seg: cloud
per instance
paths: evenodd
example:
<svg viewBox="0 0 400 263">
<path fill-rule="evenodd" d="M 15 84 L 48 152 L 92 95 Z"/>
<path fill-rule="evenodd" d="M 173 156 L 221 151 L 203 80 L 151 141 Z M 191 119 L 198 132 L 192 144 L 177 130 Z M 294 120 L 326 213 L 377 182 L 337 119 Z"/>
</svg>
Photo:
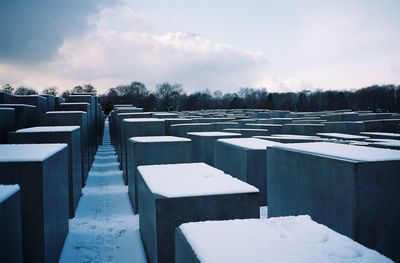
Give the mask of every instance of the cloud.
<svg viewBox="0 0 400 263">
<path fill-rule="evenodd" d="M 53 57 L 66 38 L 80 36 L 87 32 L 91 28 L 87 20 L 88 16 L 95 14 L 104 6 L 108 5 L 105 0 L 36 0 L 32 1 L 28 0 L 2 0 L 0 3 L 0 33 L 1 37 L 0 46 L 0 60 L 5 61 L 24 63 L 45 61 Z"/>
</svg>

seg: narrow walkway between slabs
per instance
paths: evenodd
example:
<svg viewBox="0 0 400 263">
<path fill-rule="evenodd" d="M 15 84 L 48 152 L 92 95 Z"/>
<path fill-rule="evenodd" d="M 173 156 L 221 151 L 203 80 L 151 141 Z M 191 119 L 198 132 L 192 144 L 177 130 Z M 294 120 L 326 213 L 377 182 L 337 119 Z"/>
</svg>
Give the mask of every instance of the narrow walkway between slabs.
<svg viewBox="0 0 400 263">
<path fill-rule="evenodd" d="M 128 188 L 124 184 L 121 170 L 119 170 L 119 165 L 114 147 L 110 143 L 109 126 L 107 120 L 105 124 L 103 144 L 99 148 L 87 180 L 87 184 L 83 189 L 83 193 L 78 206 L 75 217 L 69 221 L 69 232 L 60 258 L 60 262 L 135 262 L 147 262 L 139 232 L 139 220 L 138 215 L 134 215 L 130 203 L 128 196 Z"/>
</svg>

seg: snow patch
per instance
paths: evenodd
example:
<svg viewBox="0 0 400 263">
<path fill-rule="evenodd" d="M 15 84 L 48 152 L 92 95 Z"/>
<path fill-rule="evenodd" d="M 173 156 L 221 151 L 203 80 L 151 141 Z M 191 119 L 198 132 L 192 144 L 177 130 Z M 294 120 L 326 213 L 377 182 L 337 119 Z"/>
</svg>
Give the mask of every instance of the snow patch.
<svg viewBox="0 0 400 263">
<path fill-rule="evenodd" d="M 0 203 L 4 202 L 6 200 L 20 190 L 20 188 L 18 184 L 12 185 L 4 185 L 0 184 Z"/>
<path fill-rule="evenodd" d="M 0 162 L 28 162 L 43 161 L 48 158 L 67 147 L 67 144 L 5 144 L 0 146 Z"/>
</svg>

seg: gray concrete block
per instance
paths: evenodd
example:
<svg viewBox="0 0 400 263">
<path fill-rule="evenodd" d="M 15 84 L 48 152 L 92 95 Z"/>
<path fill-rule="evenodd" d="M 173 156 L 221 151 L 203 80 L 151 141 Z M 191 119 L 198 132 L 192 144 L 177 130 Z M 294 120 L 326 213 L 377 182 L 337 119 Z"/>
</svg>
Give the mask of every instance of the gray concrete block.
<svg viewBox="0 0 400 263">
<path fill-rule="evenodd" d="M 69 217 L 73 219 L 80 198 L 82 194 L 82 166 L 80 130 L 80 126 L 44 126 L 42 127 L 37 127 L 22 129 L 8 134 L 8 142 L 18 144 L 27 144 L 50 143 L 64 143 L 68 145 L 68 174 L 69 206 Z"/>
<path fill-rule="evenodd" d="M 35 126 L 39 123 L 39 120 L 40 114 L 37 108 L 37 107 L 31 105 L 21 104 L 0 104 L 0 108 L 13 108 L 15 111 L 15 129 L 20 129 Z"/>
<path fill-rule="evenodd" d="M 213 132 L 214 131 L 224 131 L 224 129 L 231 128 L 239 128 L 239 123 L 231 121 L 229 122 L 219 122 L 211 123 Z"/>
<path fill-rule="evenodd" d="M 192 141 L 192 162 L 203 162 L 210 165 L 214 165 L 214 157 L 215 143 L 217 139 L 228 138 L 238 138 L 242 135 L 237 133 L 217 132 L 191 132 L 187 133 Z"/>
<path fill-rule="evenodd" d="M 396 133 L 398 132 L 398 128 L 400 124 L 400 119 L 381 119 L 379 120 L 374 120 L 364 121 L 365 129 L 366 132 L 383 132 Z"/>
<path fill-rule="evenodd" d="M 329 139 L 324 139 L 317 136 L 294 135 L 287 134 L 283 135 L 279 135 L 263 136 L 254 136 L 254 138 L 257 138 L 276 142 L 283 143 L 297 143 L 316 142 L 326 141 Z"/>
<path fill-rule="evenodd" d="M 282 129 L 283 125 L 277 124 L 271 124 L 253 123 L 249 123 L 244 126 L 246 128 L 267 129 L 272 134 L 277 134 L 282 133 Z"/>
<path fill-rule="evenodd" d="M 138 200 L 138 182 L 137 167 L 143 165 L 169 164 L 182 163 L 187 163 L 191 162 L 191 143 L 190 139 L 170 136 L 151 136 L 149 137 L 132 137 L 128 140 L 127 157 L 127 169 L 128 193 L 134 213 L 139 213 Z"/>
<path fill-rule="evenodd" d="M 186 123 L 184 124 L 175 124 L 170 126 L 170 132 L 172 136 L 183 137 L 189 138 L 189 137 L 187 133 L 192 132 L 200 132 L 211 131 L 212 129 L 212 124 L 210 123 Z"/>
<path fill-rule="evenodd" d="M 128 184 L 127 173 L 127 147 L 128 139 L 132 137 L 145 136 L 165 136 L 165 125 L 164 120 L 156 118 L 127 118 L 122 120 L 122 135 L 121 156 L 121 160 L 123 173 L 125 184 Z"/>
<path fill-rule="evenodd" d="M 57 262 L 69 229 L 68 222 L 68 156 L 66 144 L 21 144 L 17 145 L 0 145 L 0 183 L 5 184 L 18 184 L 21 189 L 22 234 L 23 242 L 23 252 L 25 260 L 31 262 Z"/>
<path fill-rule="evenodd" d="M 56 97 L 52 95 L 46 94 L 41 94 L 43 95 L 39 95 L 46 98 L 47 100 L 47 111 L 52 111 L 56 110 Z"/>
<path fill-rule="evenodd" d="M 363 136 L 367 136 L 371 138 L 383 139 L 400 140 L 400 133 L 394 133 L 376 132 L 361 132 L 360 134 Z"/>
<path fill-rule="evenodd" d="M 185 118 L 166 118 L 164 119 L 165 123 L 165 134 L 167 135 L 171 135 L 171 125 L 179 124 L 192 123 L 193 123 L 193 119 Z"/>
<path fill-rule="evenodd" d="M 215 142 L 214 165 L 217 168 L 232 176 L 250 184 L 258 188 L 260 192 L 259 198 L 259 202 L 261 206 L 267 205 L 267 186 L 266 153 L 268 147 L 279 144 L 280 143 L 254 138 L 234 138 L 232 139 L 219 139 Z"/>
<path fill-rule="evenodd" d="M 47 98 L 42 96 L 36 95 L 27 95 L 25 96 L 19 95 L 17 96 L 13 96 L 12 99 L 12 103 L 17 104 L 25 104 L 34 106 L 38 109 L 40 114 L 43 114 L 47 112 L 48 111 Z"/>
<path fill-rule="evenodd" d="M 21 221 L 21 204 L 20 189 L 18 185 L 4 185 L 0 184 L 0 255 L 0 262 L 12 262 L 19 263 L 23 262 L 22 240 Z"/>
<path fill-rule="evenodd" d="M 258 193 L 257 189 L 218 170 L 205 164 L 180 164 L 137 167 L 140 174 L 138 183 L 140 215 L 139 213 L 140 231 L 147 258 L 151 262 L 174 262 L 175 258 L 174 234 L 175 228 L 183 223 L 210 220 L 222 220 L 248 218 L 259 218 Z"/>
<path fill-rule="evenodd" d="M 79 126 L 80 128 L 81 147 L 82 167 L 82 186 L 85 186 L 88 175 L 91 165 L 89 161 L 89 146 L 88 141 L 89 141 L 88 137 L 89 135 L 87 127 L 87 113 L 80 111 L 56 111 L 54 112 L 48 112 L 41 117 L 41 121 L 40 125 L 43 126 Z"/>
<path fill-rule="evenodd" d="M 400 210 L 398 205 L 400 201 L 400 179 L 399 175 L 400 167 L 400 151 L 330 143 L 305 143 L 301 144 L 282 145 L 271 147 L 267 153 L 268 216 L 273 217 L 280 216 L 308 214 L 316 221 L 327 226 L 340 233 L 345 235 L 366 246 L 376 250 L 396 261 L 400 260 L 400 254 L 398 248 L 400 241 L 400 226 L 397 222 L 400 215 Z"/>
<path fill-rule="evenodd" d="M 239 133 L 244 137 L 262 136 L 266 136 L 270 135 L 270 132 L 266 129 L 262 129 L 236 128 L 229 128 L 223 130 L 224 132 Z"/>
<path fill-rule="evenodd" d="M 0 91 L 0 104 L 12 104 L 12 99 L 13 95 L 5 92 Z"/>
<path fill-rule="evenodd" d="M 343 121 L 341 122 L 324 122 L 325 127 L 324 127 L 322 132 L 327 133 L 341 133 L 358 135 L 361 132 L 365 131 L 365 126 L 363 122 L 357 121 Z"/>
<path fill-rule="evenodd" d="M 324 124 L 301 124 L 298 123 L 294 124 L 284 124 L 283 128 L 282 129 L 282 133 L 286 134 L 305 135 L 312 136 L 323 131 L 324 127 Z"/>
<path fill-rule="evenodd" d="M 7 139 L 7 133 L 12 131 L 15 130 L 15 109 L 13 108 L 0 108 L 0 144 L 2 144 L 6 143 Z"/>
</svg>

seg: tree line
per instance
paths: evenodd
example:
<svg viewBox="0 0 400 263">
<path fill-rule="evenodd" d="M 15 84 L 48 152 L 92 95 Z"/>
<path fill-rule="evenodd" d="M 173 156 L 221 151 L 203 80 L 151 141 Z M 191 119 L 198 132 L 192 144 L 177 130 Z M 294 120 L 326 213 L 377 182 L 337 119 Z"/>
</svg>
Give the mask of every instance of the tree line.
<svg viewBox="0 0 400 263">
<path fill-rule="evenodd" d="M 306 90 L 299 92 L 269 92 L 264 88 L 259 89 L 246 87 L 240 88 L 237 92 L 229 93 L 223 93 L 217 90 L 213 92 L 206 90 L 187 94 L 180 84 L 162 83 L 156 86 L 156 91 L 150 92 L 143 83 L 135 81 L 126 85 L 119 85 L 109 89 L 106 93 L 99 95 L 99 100 L 105 113 L 110 112 L 115 104 L 129 104 L 142 108 L 146 111 L 173 111 L 215 109 L 239 109 L 243 108 L 276 109 L 295 111 L 299 112 L 343 109 L 362 110 L 370 110 L 376 112 L 400 112 L 400 85 L 374 85 L 351 91 L 319 90 L 312 91 Z M 93 85 L 87 84 L 82 86 L 76 86 L 69 90 L 64 91 L 60 95 L 65 97 L 73 93 L 91 93 L 96 95 L 97 91 Z M 19 87 L 15 91 L 11 85 L 7 84 L 2 86 L 2 91 L 18 95 L 38 94 L 33 88 Z M 50 87 L 43 90 L 41 94 L 59 95 L 57 87 Z"/>
</svg>

